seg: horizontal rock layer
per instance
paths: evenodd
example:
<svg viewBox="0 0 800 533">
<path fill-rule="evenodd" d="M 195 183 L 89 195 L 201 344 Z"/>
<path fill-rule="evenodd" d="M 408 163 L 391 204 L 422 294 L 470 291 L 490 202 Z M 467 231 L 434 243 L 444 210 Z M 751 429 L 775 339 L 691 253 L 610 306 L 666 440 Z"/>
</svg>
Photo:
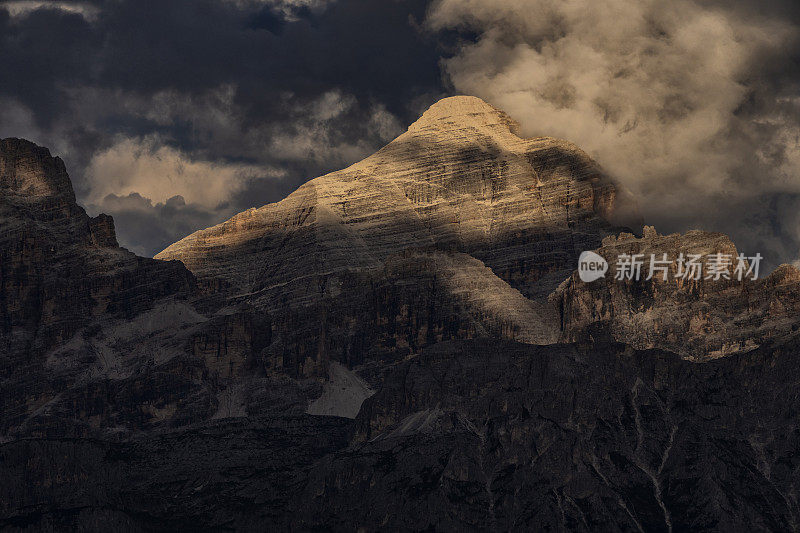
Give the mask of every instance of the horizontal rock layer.
<svg viewBox="0 0 800 533">
<path fill-rule="evenodd" d="M 537 282 L 549 273 L 571 269 L 574 259 L 584 249 L 597 247 L 621 210 L 618 192 L 593 161 L 573 144 L 550 138 L 523 139 L 513 134 L 514 124 L 506 115 L 474 97 L 453 97 L 436 103 L 402 135 L 372 156 L 343 170 L 310 181 L 280 202 L 244 212 L 217 226 L 196 232 L 156 255 L 161 259 L 179 259 L 200 279 L 217 278 L 270 307 L 278 294 L 288 294 L 292 303 L 307 304 L 309 291 L 304 288 L 293 294 L 292 287 L 307 280 L 346 271 L 379 269 L 389 256 L 411 248 L 433 248 L 467 253 L 479 259 L 497 275 L 526 296 L 537 293 Z"/>
</svg>

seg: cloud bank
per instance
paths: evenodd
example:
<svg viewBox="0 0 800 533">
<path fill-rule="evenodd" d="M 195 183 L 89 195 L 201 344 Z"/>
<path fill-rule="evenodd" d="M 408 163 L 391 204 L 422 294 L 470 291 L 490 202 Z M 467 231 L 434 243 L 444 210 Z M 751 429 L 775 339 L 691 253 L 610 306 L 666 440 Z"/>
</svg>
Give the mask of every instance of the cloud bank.
<svg viewBox="0 0 800 533">
<path fill-rule="evenodd" d="M 214 208 L 229 201 L 234 194 L 245 188 L 251 180 L 281 177 L 281 170 L 244 164 L 195 161 L 179 151 L 163 143 L 155 136 L 120 140 L 111 147 L 96 154 L 92 159 L 86 171 L 91 193 L 87 200 L 94 203 L 101 201 L 110 194 L 123 195 L 138 193 L 153 201 L 163 202 L 174 196 L 180 195 L 188 202 L 198 204 L 208 208 Z"/>
<path fill-rule="evenodd" d="M 800 103 L 797 80 L 798 27 L 785 10 L 748 11 L 745 3 L 716 3 L 698 0 L 505 0 L 494 2 L 471 0 L 441 0 L 433 4 L 426 24 L 434 31 L 455 27 L 478 34 L 443 63 L 456 92 L 479 96 L 501 108 L 521 122 L 524 134 L 558 136 L 574 142 L 594 156 L 606 170 L 639 197 L 645 220 L 664 232 L 696 227 L 730 233 L 743 250 L 768 254 L 774 263 L 800 257 L 800 227 L 795 216 L 783 216 L 800 208 Z"/>
</svg>

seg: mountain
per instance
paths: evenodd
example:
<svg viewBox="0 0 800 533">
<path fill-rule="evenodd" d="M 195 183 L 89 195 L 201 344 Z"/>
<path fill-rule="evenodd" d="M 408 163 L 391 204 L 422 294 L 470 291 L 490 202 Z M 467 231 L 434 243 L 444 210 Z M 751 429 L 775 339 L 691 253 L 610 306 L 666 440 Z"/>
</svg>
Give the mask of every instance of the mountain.
<svg viewBox="0 0 800 533">
<path fill-rule="evenodd" d="M 221 281 L 255 299 L 273 300 L 276 293 L 291 295 L 291 301 L 305 301 L 317 282 L 305 280 L 347 272 L 379 270 L 390 256 L 411 249 L 453 250 L 474 256 L 526 297 L 537 293 L 537 285 L 543 278 L 560 279 L 572 269 L 574 253 L 599 246 L 601 237 L 611 233 L 613 223 L 636 208 L 622 200 L 619 191 L 586 154 L 570 143 L 550 138 L 523 139 L 514 134 L 518 127 L 508 116 L 476 97 L 449 97 L 433 105 L 406 132 L 373 155 L 345 169 L 309 181 L 280 202 L 244 212 L 219 225 L 195 233 L 163 250 L 155 258 L 180 260 L 203 281 Z"/>
<path fill-rule="evenodd" d="M 0 528 L 11 530 L 427 530 L 798 530 L 800 465 L 798 327 L 800 272 L 787 264 L 760 280 L 615 280 L 613 275 L 585 284 L 574 269 L 580 252 L 594 249 L 615 271 L 619 254 L 737 253 L 727 236 L 699 231 L 664 236 L 647 226 L 639 237 L 622 226 L 639 224 L 635 204 L 580 148 L 553 138 L 522 139 L 510 117 L 475 97 L 454 97 L 436 103 L 402 135 L 375 154 L 347 169 L 311 180 L 281 202 L 253 209 L 175 243 L 153 259 L 139 258 L 118 246 L 110 216 L 90 217 L 78 206 L 64 164 L 45 149 L 19 139 L 0 140 L 0 458 Z"/>
<path fill-rule="evenodd" d="M 44 149 L 19 139 L 5 139 L 0 142 L 0 218 L 3 222 L 0 238 L 0 372 L 3 376 L 0 392 L 4 400 L 0 434 L 19 426 L 36 413 L 45 412 L 68 386 L 107 362 L 95 360 L 95 353 L 76 353 L 73 358 L 58 356 L 98 320 L 125 322 L 147 309 L 152 301 L 170 295 L 178 296 L 192 291 L 194 277 L 181 265 L 141 258 L 118 247 L 112 219 L 104 214 L 91 219 L 78 205 L 63 163 Z"/>
<path fill-rule="evenodd" d="M 558 339 L 558 325 L 546 296 L 573 270 L 575 258 L 582 250 L 596 248 L 621 219 L 635 217 L 635 204 L 615 187 L 593 160 L 572 144 L 551 138 L 522 139 L 516 135 L 517 125 L 505 114 L 475 97 L 449 97 L 433 105 L 403 134 L 375 154 L 343 170 L 311 180 L 280 202 L 240 213 L 222 224 L 194 233 L 156 255 L 156 259 L 180 259 L 205 287 L 214 287 L 234 301 L 245 300 L 265 312 L 282 317 L 273 329 L 283 346 L 267 356 L 267 365 L 297 376 L 320 374 L 330 358 L 351 365 L 365 362 L 365 349 L 375 353 L 367 357 L 398 360 L 438 340 L 491 333 L 526 342 L 549 343 Z"/>
<path fill-rule="evenodd" d="M 251 384 L 243 375 L 258 381 L 255 403 L 268 410 L 273 393 L 284 408 L 295 393 L 299 410 L 305 410 L 306 399 L 293 383 L 288 391 L 275 382 L 265 387 L 263 376 L 255 376 L 248 366 L 269 337 L 262 327 L 263 318 L 250 313 L 246 306 L 222 309 L 199 298 L 195 278 L 182 264 L 138 257 L 117 245 L 112 218 L 102 215 L 91 219 L 77 204 L 64 164 L 45 149 L 20 139 L 0 140 L 0 315 L 0 394 L 4 399 L 0 416 L 0 441 L 48 434 L 86 436 L 105 431 L 128 432 L 168 425 L 183 425 L 221 415 L 230 409 L 223 400 L 230 395 L 223 381 L 239 376 L 238 394 L 247 395 Z"/>
</svg>

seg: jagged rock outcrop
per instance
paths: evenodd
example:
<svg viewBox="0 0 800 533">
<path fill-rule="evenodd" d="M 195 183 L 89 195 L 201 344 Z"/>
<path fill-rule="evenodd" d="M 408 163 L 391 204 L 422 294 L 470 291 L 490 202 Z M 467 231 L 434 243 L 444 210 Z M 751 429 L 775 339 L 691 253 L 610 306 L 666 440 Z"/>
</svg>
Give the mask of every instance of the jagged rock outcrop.
<svg viewBox="0 0 800 533">
<path fill-rule="evenodd" d="M 3 331 L 17 342 L 29 342 L 29 348 L 41 350 L 67 340 L 91 317 L 107 313 L 116 316 L 132 316 L 147 307 L 149 301 L 165 295 L 189 291 L 192 285 L 192 276 L 177 263 L 165 263 L 138 257 L 117 247 L 112 218 L 104 214 L 92 219 L 78 206 L 62 161 L 52 157 L 46 149 L 20 139 L 0 140 L 0 213 L 3 223 L 0 239 L 0 275 L 2 279 L 2 305 L 0 309 Z M 17 338 L 17 328 L 24 329 L 35 336 Z M 14 343 L 12 350 L 26 345 Z"/>
<path fill-rule="evenodd" d="M 576 271 L 550 298 L 559 306 L 563 341 L 574 341 L 591 337 L 610 338 L 627 343 L 639 349 L 658 348 L 675 352 L 688 359 L 700 361 L 752 349 L 765 342 L 791 334 L 800 327 L 800 271 L 790 265 L 784 265 L 765 277 L 753 280 L 747 275 L 740 281 L 735 273 L 737 250 L 728 237 L 723 234 L 693 231 L 684 234 L 660 235 L 651 227 L 646 227 L 643 237 L 625 234 L 605 238 L 597 253 L 609 262 L 609 271 L 605 278 L 588 283 L 581 281 Z M 705 264 L 716 252 L 730 256 L 733 264 L 728 267 L 730 279 L 706 279 L 709 275 L 705 271 L 699 280 L 678 278 L 678 257 L 699 254 Z M 640 279 L 614 279 L 620 254 L 644 254 Z M 664 253 L 671 262 L 666 281 L 659 270 L 648 281 L 651 253 L 661 260 Z"/>
<path fill-rule="evenodd" d="M 92 219 L 76 204 L 73 190 L 62 161 L 51 156 L 47 150 L 21 139 L 0 140 L 0 218 L 3 222 L 0 232 L 0 372 L 3 376 L 0 393 L 5 399 L 0 427 L 0 433 L 17 424 L 56 398 L 74 378 L 69 369 L 63 374 L 51 368 L 49 352 L 67 342 L 97 319 L 128 319 L 146 310 L 158 299 L 170 295 L 187 295 L 193 288 L 193 277 L 182 265 L 141 258 L 117 246 L 111 219 L 104 215 Z M 73 369 L 82 363 L 72 360 L 68 366 Z"/>
<path fill-rule="evenodd" d="M 342 529 L 578 531 L 797 530 L 800 433 L 794 423 L 800 397 L 794 390 L 800 379 L 797 336 L 783 344 L 699 365 L 662 351 L 638 351 L 616 344 L 532 346 L 502 341 L 453 341 L 425 349 L 420 357 L 403 363 L 387 376 L 381 391 L 366 401 L 358 418 L 354 445 L 331 456 L 314 470 L 296 523 L 311 530 L 331 523 Z"/>
</svg>

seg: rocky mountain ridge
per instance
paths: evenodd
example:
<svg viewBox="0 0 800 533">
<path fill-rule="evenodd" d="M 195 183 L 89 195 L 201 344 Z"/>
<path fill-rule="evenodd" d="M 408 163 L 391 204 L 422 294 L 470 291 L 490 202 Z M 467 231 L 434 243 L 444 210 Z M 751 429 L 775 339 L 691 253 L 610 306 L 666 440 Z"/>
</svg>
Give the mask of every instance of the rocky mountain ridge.
<svg viewBox="0 0 800 533">
<path fill-rule="evenodd" d="M 549 298 L 560 308 L 562 341 L 578 341 L 592 335 L 627 343 L 639 349 L 658 348 L 674 352 L 689 360 L 702 361 L 753 349 L 764 343 L 790 335 L 797 331 L 800 307 L 800 272 L 793 265 L 783 265 L 773 272 L 754 280 L 748 275 L 739 280 L 734 274 L 734 263 L 727 268 L 730 279 L 713 280 L 703 273 L 698 280 L 679 278 L 677 258 L 695 253 L 705 260 L 719 253 L 735 259 L 739 253 L 730 239 L 723 234 L 694 231 L 685 234 L 659 235 L 654 228 L 645 226 L 642 238 L 627 234 L 607 237 L 596 252 L 608 261 L 610 275 L 591 283 L 582 283 L 576 271 Z M 619 256 L 641 254 L 644 259 L 641 279 L 621 280 L 614 279 Z M 649 269 L 651 254 L 660 259 L 665 254 L 670 262 L 666 276 L 659 274 L 648 280 L 644 279 Z"/>
<path fill-rule="evenodd" d="M 797 530 L 800 437 L 798 430 L 797 315 L 800 274 L 787 265 L 758 281 L 600 280 L 584 284 L 574 270 L 579 252 L 594 249 L 614 267 L 619 253 L 736 253 L 727 236 L 698 231 L 664 236 L 647 227 L 640 238 L 616 227 L 635 210 L 592 160 L 572 144 L 548 138 L 520 139 L 511 118 L 476 98 L 462 97 L 442 100 L 386 148 L 347 169 L 311 181 L 281 202 L 248 211 L 174 244 L 154 259 L 138 258 L 117 245 L 111 217 L 90 217 L 78 206 L 63 163 L 45 149 L 15 138 L 0 141 L 0 397 L 0 492 L 0 528 L 14 530 L 109 529 L 124 531 L 192 529 L 397 530 Z"/>
</svg>

